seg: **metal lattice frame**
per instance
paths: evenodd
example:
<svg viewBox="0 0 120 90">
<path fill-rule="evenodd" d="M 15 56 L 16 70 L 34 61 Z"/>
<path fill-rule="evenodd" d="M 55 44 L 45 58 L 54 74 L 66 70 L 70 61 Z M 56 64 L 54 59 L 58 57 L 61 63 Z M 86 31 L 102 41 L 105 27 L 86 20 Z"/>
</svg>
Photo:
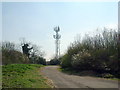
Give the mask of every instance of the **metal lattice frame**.
<svg viewBox="0 0 120 90">
<path fill-rule="evenodd" d="M 60 31 L 59 25 L 58 27 L 55 27 L 54 30 L 56 33 L 57 34 L 52 36 L 55 38 L 56 49 L 55 53 L 56 51 L 56 59 L 58 59 L 60 55 L 60 40 L 59 40 L 61 37 L 61 35 L 57 33 Z"/>
</svg>

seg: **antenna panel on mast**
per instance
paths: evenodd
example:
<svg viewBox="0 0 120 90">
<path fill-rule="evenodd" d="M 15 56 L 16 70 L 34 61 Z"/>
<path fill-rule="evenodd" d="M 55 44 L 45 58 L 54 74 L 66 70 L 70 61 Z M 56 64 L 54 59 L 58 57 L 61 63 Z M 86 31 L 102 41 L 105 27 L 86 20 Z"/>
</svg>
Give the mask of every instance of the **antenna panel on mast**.
<svg viewBox="0 0 120 90">
<path fill-rule="evenodd" d="M 55 45 L 56 43 L 56 59 L 58 59 L 60 54 L 60 41 L 59 40 L 61 37 L 62 36 L 57 33 L 60 31 L 59 25 L 58 27 L 55 27 L 54 30 L 56 33 L 56 35 L 53 35 L 54 39 L 56 40 Z"/>
</svg>

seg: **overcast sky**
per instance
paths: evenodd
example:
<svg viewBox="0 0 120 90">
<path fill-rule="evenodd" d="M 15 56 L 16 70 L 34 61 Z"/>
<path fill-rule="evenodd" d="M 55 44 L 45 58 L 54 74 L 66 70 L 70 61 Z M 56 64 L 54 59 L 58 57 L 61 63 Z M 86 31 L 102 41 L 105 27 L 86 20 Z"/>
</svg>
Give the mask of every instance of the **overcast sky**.
<svg viewBox="0 0 120 90">
<path fill-rule="evenodd" d="M 20 38 L 23 37 L 28 41 L 32 42 L 42 47 L 42 51 L 43 49 L 46 53 L 46 56 L 47 60 L 48 60 L 54 56 L 55 52 L 55 42 L 53 36 L 55 33 L 53 29 L 56 26 L 60 26 L 61 42 L 61 54 L 63 54 L 67 49 L 70 43 L 74 41 L 76 35 L 81 34 L 83 37 L 84 33 L 89 33 L 95 31 L 95 29 L 106 26 L 106 27 L 110 27 L 112 28 L 117 27 L 118 17 L 118 3 L 116 2 L 15 2 L 5 2 L 1 4 L 0 5 L 0 13 L 2 7 L 2 40 L 5 41 L 11 41 L 16 43 L 20 43 Z"/>
</svg>

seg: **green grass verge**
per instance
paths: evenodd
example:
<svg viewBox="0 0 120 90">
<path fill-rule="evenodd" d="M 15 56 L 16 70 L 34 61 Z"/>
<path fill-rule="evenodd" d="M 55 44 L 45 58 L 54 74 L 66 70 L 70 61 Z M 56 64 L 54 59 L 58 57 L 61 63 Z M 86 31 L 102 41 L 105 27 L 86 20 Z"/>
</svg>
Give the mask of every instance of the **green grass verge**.
<svg viewBox="0 0 120 90">
<path fill-rule="evenodd" d="M 53 87 L 51 85 L 47 83 L 48 81 L 47 79 L 43 77 L 40 73 L 40 68 L 44 66 L 40 65 L 34 64 L 12 64 L 10 65 L 6 65 L 2 66 L 2 87 L 5 88 L 49 88 Z"/>
<path fill-rule="evenodd" d="M 0 64 L 0 90 L 2 89 L 2 66 Z"/>
<path fill-rule="evenodd" d="M 58 70 L 64 73 L 72 75 L 85 76 L 89 76 L 98 78 L 102 78 L 112 80 L 119 80 L 120 82 L 120 79 L 118 78 L 116 78 L 112 75 L 107 73 L 101 74 L 95 72 L 89 71 L 79 71 L 68 68 L 58 68 Z"/>
</svg>

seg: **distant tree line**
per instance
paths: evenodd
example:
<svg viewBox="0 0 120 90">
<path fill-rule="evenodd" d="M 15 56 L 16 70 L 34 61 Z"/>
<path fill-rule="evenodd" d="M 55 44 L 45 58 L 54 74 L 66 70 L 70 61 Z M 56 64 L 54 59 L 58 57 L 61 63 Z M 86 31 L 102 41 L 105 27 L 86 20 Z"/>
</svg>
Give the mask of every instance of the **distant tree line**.
<svg viewBox="0 0 120 90">
<path fill-rule="evenodd" d="M 19 47 L 21 47 L 21 50 L 18 50 L 16 44 L 15 44 L 11 42 L 2 42 L 0 45 L 0 50 L 2 53 L 2 63 L 3 65 L 10 64 L 23 64 L 21 63 L 28 64 L 26 63 L 41 64 L 46 65 L 46 59 L 44 59 L 43 54 L 43 53 L 38 47 L 38 46 L 33 44 L 33 46 L 31 43 L 32 48 L 29 47 L 30 44 L 26 43 Z"/>
<path fill-rule="evenodd" d="M 15 45 L 14 43 L 8 42 L 2 42 L 1 44 L 2 58 L 2 63 L 3 65 L 17 63 L 28 63 L 29 61 L 29 60 L 25 55 L 20 52 L 21 51 L 16 50 Z"/>
<path fill-rule="evenodd" d="M 120 36 L 119 38 L 120 32 L 119 34 L 117 30 L 110 30 L 106 28 L 103 28 L 105 29 L 100 31 L 102 32 L 97 32 L 95 35 L 91 36 L 88 34 L 85 35 L 81 41 L 79 37 L 79 39 L 74 41 L 69 47 L 66 53 L 62 58 L 61 60 L 61 64 L 62 68 L 71 68 L 75 70 L 82 71 L 86 70 L 90 70 L 101 73 L 110 73 L 118 77 L 120 76 L 120 69 L 118 64 L 120 63 L 120 58 L 118 58 L 119 56 L 118 50 L 120 50 L 120 46 L 119 42 Z"/>
<path fill-rule="evenodd" d="M 49 62 L 49 65 L 60 65 L 60 59 L 53 58 L 55 59 L 51 59 Z"/>
</svg>

